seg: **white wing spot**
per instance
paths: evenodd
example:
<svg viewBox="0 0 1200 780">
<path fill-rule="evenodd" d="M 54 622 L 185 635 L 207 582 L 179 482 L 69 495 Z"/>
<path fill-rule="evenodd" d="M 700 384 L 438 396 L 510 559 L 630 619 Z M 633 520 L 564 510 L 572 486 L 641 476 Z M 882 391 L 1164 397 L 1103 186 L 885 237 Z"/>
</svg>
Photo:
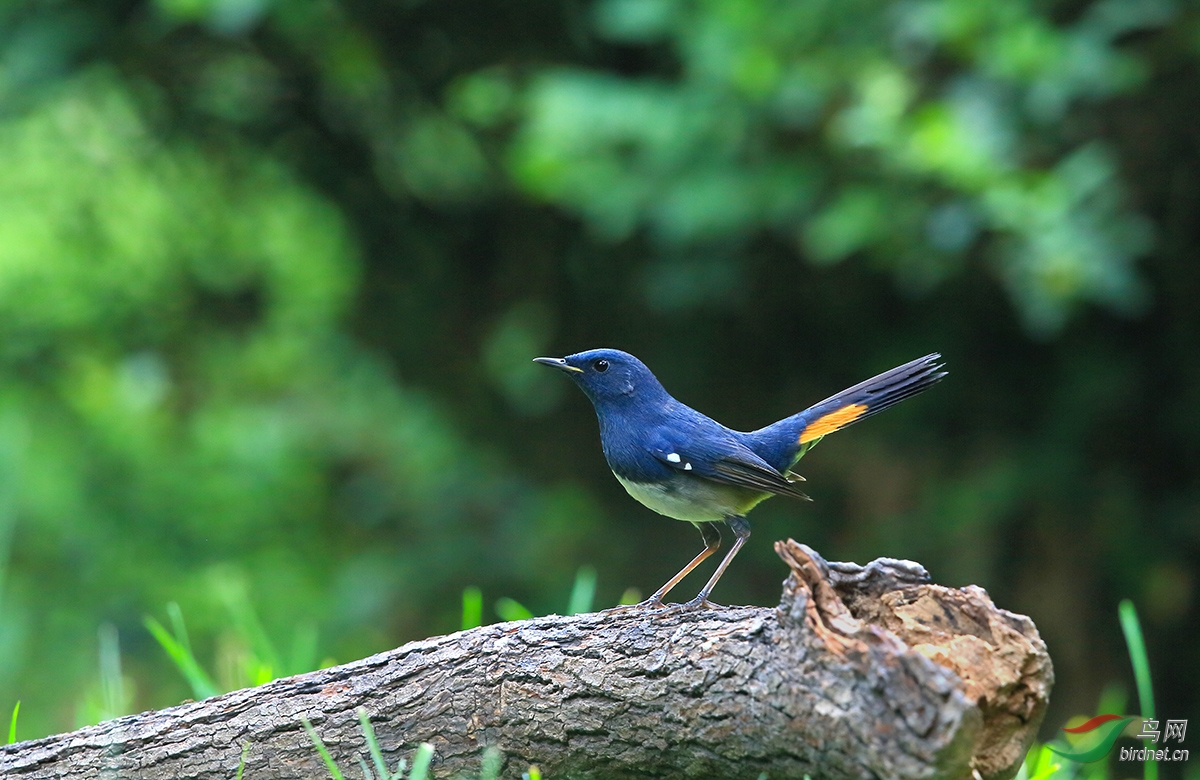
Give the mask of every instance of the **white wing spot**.
<svg viewBox="0 0 1200 780">
<path fill-rule="evenodd" d="M 667 460 L 673 463 L 681 463 L 681 456 L 676 453 L 671 453 L 666 456 Z"/>
<path fill-rule="evenodd" d="M 692 465 L 689 463 L 685 463 L 683 467 L 684 470 L 692 470 Z"/>
</svg>

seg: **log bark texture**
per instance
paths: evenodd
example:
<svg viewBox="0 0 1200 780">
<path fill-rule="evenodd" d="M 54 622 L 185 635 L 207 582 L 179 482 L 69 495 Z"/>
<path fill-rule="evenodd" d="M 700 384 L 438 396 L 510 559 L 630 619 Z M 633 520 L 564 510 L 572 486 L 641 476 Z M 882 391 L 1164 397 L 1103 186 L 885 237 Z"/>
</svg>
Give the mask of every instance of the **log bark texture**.
<svg viewBox="0 0 1200 780">
<path fill-rule="evenodd" d="M 0 776 L 17 780 L 52 778 L 233 779 L 246 744 L 244 778 L 258 780 L 329 776 L 300 722 L 308 717 L 348 777 L 359 777 L 356 757 L 366 752 L 355 710 L 368 712 L 390 765 L 428 741 L 435 747 L 433 778 L 477 776 L 483 749 L 494 745 L 504 757 L 502 776 L 515 778 L 535 763 L 546 778 L 756 778 L 764 771 L 772 778 L 1003 778 L 1013 776 L 1044 714 L 1053 675 L 1048 655 L 1031 620 L 997 609 L 981 588 L 950 589 L 930 584 L 924 569 L 915 563 L 881 558 L 866 566 L 826 562 L 809 548 L 788 540 L 775 546 L 791 569 L 779 608 L 621 610 L 493 625 L 409 644 L 353 663 L 158 711 L 124 717 L 81 730 L 0 748 Z"/>
</svg>

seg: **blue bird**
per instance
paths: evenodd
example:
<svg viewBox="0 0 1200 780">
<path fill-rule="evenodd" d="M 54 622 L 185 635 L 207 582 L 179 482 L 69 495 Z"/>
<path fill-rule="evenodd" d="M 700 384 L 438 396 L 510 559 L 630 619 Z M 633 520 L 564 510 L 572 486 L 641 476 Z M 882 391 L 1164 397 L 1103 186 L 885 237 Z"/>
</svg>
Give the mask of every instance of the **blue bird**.
<svg viewBox="0 0 1200 780">
<path fill-rule="evenodd" d="M 640 606 L 661 606 L 668 591 L 721 546 L 719 523 L 727 523 L 735 537 L 732 547 L 698 595 L 684 606 L 707 607 L 710 593 L 751 532 L 746 513 L 773 494 L 811 501 L 794 484 L 804 479 L 791 471 L 799 459 L 824 436 L 868 417 L 929 388 L 944 376 L 937 352 L 914 360 L 849 388 L 790 417 L 750 433 L 734 431 L 673 398 L 640 359 L 619 350 L 595 349 L 559 358 L 540 357 L 533 360 L 567 373 L 593 403 L 599 422 L 602 449 L 613 474 L 632 497 L 659 514 L 692 523 L 700 530 L 706 548 Z"/>
</svg>

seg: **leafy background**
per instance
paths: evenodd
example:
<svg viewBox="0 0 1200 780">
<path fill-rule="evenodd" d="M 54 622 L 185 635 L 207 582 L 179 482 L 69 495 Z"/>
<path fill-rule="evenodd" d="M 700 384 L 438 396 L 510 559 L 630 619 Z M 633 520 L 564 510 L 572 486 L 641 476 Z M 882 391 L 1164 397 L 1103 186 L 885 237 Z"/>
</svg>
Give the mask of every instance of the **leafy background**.
<svg viewBox="0 0 1200 780">
<path fill-rule="evenodd" d="M 0 6 L 0 704 L 22 700 L 20 737 L 40 736 L 125 711 L 167 706 L 189 694 L 142 621 L 178 602 L 199 655 L 232 680 L 246 655 L 237 615 L 255 614 L 280 651 L 273 674 L 354 658 L 458 626 L 464 587 L 559 611 L 580 565 L 597 568 L 599 605 L 615 603 L 629 586 L 649 592 L 699 549 L 695 531 L 635 505 L 606 471 L 587 401 L 530 357 L 612 345 L 641 355 L 677 397 L 738 429 L 758 428 L 894 364 L 937 349 L 953 373 L 933 392 L 825 442 L 802 463 L 815 504 L 770 501 L 754 512 L 754 537 L 718 589 L 719 601 L 773 604 L 784 572 L 769 541 L 795 536 L 834 559 L 917 558 L 944 584 L 982 584 L 1000 605 L 1036 619 L 1059 674 L 1046 736 L 1075 713 L 1093 713 L 1105 684 L 1133 687 L 1115 604 L 1132 597 L 1143 617 L 1162 717 L 1200 717 L 1196 582 L 1200 561 L 1200 123 L 1200 7 L 1184 0 L 893 0 L 623 0 L 429 3 L 418 0 L 12 0 Z M 105 697 L 98 662 L 120 665 L 125 694 Z"/>
</svg>

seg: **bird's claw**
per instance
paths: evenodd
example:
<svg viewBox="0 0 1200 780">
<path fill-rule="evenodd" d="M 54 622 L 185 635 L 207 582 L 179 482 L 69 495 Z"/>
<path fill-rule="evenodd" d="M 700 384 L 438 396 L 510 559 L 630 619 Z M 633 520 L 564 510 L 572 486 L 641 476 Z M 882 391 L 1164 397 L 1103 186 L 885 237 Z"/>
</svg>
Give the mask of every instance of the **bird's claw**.
<svg viewBox="0 0 1200 780">
<path fill-rule="evenodd" d="M 625 612 L 635 610 L 672 610 L 687 611 L 710 610 L 722 610 L 727 608 L 704 597 L 698 595 L 690 601 L 682 603 L 665 603 L 659 598 L 654 596 L 635 604 L 620 605 L 606 609 L 604 612 L 609 613 Z"/>
<path fill-rule="evenodd" d="M 660 598 L 653 596 L 635 604 L 621 604 L 603 611 L 613 613 L 644 609 L 664 609 L 667 605 L 662 602 Z"/>
<path fill-rule="evenodd" d="M 718 610 L 725 609 L 724 606 L 708 600 L 708 598 L 698 594 L 695 598 L 685 603 L 678 605 L 680 609 L 689 611 L 694 610 Z"/>
</svg>

